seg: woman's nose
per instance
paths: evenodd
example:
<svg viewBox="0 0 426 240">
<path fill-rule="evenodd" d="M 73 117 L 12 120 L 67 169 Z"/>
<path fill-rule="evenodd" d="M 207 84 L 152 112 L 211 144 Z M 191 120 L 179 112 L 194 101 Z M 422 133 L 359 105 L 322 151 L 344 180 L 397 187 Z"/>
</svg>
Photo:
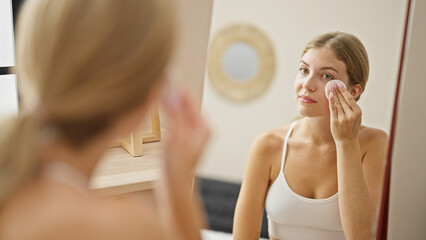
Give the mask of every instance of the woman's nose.
<svg viewBox="0 0 426 240">
<path fill-rule="evenodd" d="M 303 88 L 307 89 L 308 91 L 312 92 L 316 91 L 317 87 L 316 84 L 316 80 L 315 76 L 311 74 L 312 75 L 307 76 L 305 79 L 305 80 L 303 84 Z"/>
</svg>

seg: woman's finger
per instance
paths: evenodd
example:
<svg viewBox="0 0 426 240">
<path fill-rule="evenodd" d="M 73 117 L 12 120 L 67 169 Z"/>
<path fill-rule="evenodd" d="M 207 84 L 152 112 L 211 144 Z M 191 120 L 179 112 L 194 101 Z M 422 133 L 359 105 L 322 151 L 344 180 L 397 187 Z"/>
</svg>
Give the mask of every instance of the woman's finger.
<svg viewBox="0 0 426 240">
<path fill-rule="evenodd" d="M 339 97 L 338 92 L 337 85 L 333 83 L 332 86 L 332 91 L 335 101 L 334 99 L 334 103 L 335 105 L 337 110 L 337 114 L 339 117 L 344 116 L 345 112 L 344 111 L 341 103 L 341 99 Z"/>
<path fill-rule="evenodd" d="M 352 110 L 358 106 L 358 105 L 351 94 L 349 93 L 347 89 L 341 86 L 338 87 L 338 88 L 348 105 Z"/>
<path fill-rule="evenodd" d="M 191 93 L 187 88 L 181 88 L 180 92 L 183 106 L 185 111 L 185 115 L 188 121 L 191 125 L 195 126 L 199 124 L 201 120 L 201 114 L 195 103 L 195 102 Z"/>
<path fill-rule="evenodd" d="M 331 119 L 334 120 L 332 119 L 337 119 L 338 115 L 337 110 L 335 103 L 335 99 L 334 94 L 331 90 L 329 97 L 329 107 L 331 115 Z"/>
<path fill-rule="evenodd" d="M 350 114 L 352 112 L 352 108 L 349 106 L 342 93 L 339 87 L 336 91 L 336 94 L 338 97 L 343 110 L 345 113 L 346 114 Z"/>
<path fill-rule="evenodd" d="M 175 88 L 171 89 L 165 97 L 164 105 L 166 112 L 170 117 L 171 119 L 180 123 L 186 123 L 192 126 L 197 123 L 198 118 L 197 112 L 194 106 L 187 90 L 180 86 L 175 86 Z"/>
<path fill-rule="evenodd" d="M 169 128 L 170 133 L 168 136 L 168 144 L 170 148 L 171 146 L 169 145 L 181 142 L 189 132 L 188 133 L 189 129 L 188 125 L 189 123 L 187 115 L 187 110 L 184 104 L 184 100 L 182 96 L 179 91 L 175 87 L 175 89 L 169 91 L 167 95 L 165 95 L 163 102 L 164 111 L 168 118 L 170 122 L 170 130 Z"/>
<path fill-rule="evenodd" d="M 207 126 L 201 115 L 200 109 L 199 108 L 194 100 L 193 96 L 190 91 L 188 87 L 180 86 L 177 92 L 179 95 L 181 106 L 179 110 L 179 114 L 183 115 L 183 119 L 185 122 L 185 127 L 189 130 L 194 134 L 198 136 L 205 135 L 205 130 L 209 130 Z"/>
</svg>

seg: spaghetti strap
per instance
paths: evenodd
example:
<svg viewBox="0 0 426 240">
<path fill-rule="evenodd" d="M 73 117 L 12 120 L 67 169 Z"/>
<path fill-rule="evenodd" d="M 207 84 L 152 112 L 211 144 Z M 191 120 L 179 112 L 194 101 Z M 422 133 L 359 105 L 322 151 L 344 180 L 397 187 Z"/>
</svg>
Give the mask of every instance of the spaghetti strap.
<svg viewBox="0 0 426 240">
<path fill-rule="evenodd" d="M 293 130 L 294 126 L 297 121 L 293 121 L 286 135 L 283 148 L 282 159 L 281 163 L 280 174 L 284 173 L 283 172 L 284 162 L 286 157 L 287 145 L 288 145 L 287 143 L 288 139 L 290 136 Z"/>
</svg>

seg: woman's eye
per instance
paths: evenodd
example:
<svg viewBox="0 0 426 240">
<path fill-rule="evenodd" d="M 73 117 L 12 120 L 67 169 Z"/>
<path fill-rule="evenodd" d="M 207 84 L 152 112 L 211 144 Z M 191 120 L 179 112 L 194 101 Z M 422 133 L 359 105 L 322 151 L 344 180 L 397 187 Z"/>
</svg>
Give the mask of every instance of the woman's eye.
<svg viewBox="0 0 426 240">
<path fill-rule="evenodd" d="M 299 70 L 300 72 L 306 74 L 304 73 L 308 73 L 308 70 L 305 68 L 300 68 Z"/>
<path fill-rule="evenodd" d="M 323 78 L 328 79 L 326 80 L 331 80 L 334 78 L 332 76 L 327 74 L 323 74 Z"/>
</svg>

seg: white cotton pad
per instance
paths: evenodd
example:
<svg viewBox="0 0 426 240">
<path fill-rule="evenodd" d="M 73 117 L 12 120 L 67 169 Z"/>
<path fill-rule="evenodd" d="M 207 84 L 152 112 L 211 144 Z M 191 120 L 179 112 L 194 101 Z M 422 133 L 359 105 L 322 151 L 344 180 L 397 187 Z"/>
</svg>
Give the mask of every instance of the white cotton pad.
<svg viewBox="0 0 426 240">
<path fill-rule="evenodd" d="M 334 80 L 330 80 L 325 86 L 325 94 L 328 100 L 329 98 L 329 93 L 330 95 L 329 88 L 331 85 L 331 83 L 338 83 L 340 85 L 344 86 L 345 90 L 346 89 L 346 85 L 340 80 L 336 80 L 338 79 Z"/>
</svg>

